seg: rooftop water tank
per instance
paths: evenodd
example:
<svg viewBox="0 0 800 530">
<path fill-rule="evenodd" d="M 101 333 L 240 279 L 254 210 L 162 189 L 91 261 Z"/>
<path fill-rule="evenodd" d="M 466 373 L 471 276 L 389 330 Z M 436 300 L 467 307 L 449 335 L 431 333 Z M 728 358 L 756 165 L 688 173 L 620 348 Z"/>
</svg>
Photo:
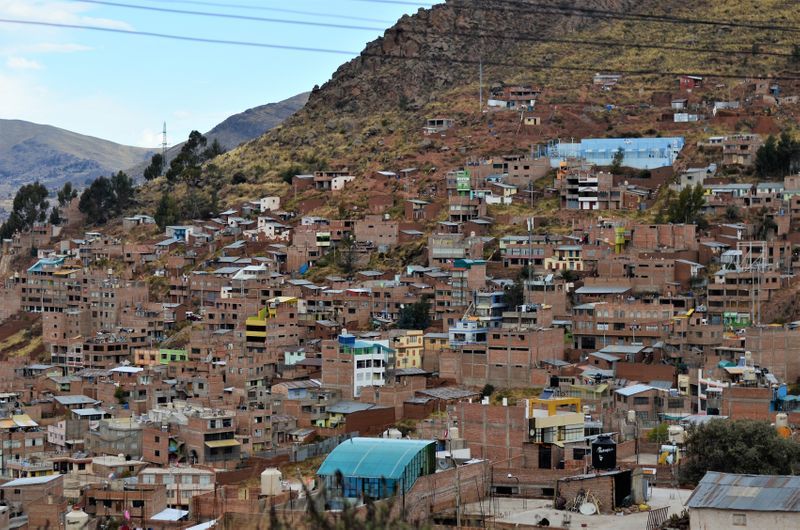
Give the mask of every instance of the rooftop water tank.
<svg viewBox="0 0 800 530">
<path fill-rule="evenodd" d="M 276 468 L 266 468 L 261 474 L 261 496 L 273 496 L 281 493 L 282 489 L 281 483 L 282 473 Z"/>
<path fill-rule="evenodd" d="M 65 515 L 65 526 L 67 530 L 83 530 L 87 528 L 90 519 L 89 515 L 80 508 L 76 506 L 71 511 Z"/>
<path fill-rule="evenodd" d="M 673 425 L 668 428 L 668 438 L 671 444 L 681 444 L 685 443 L 685 429 L 682 427 L 677 425 Z"/>
<path fill-rule="evenodd" d="M 601 470 L 608 470 L 616 468 L 616 443 L 612 440 L 610 436 L 600 435 L 596 439 L 592 444 L 592 465 L 594 469 Z"/>
</svg>

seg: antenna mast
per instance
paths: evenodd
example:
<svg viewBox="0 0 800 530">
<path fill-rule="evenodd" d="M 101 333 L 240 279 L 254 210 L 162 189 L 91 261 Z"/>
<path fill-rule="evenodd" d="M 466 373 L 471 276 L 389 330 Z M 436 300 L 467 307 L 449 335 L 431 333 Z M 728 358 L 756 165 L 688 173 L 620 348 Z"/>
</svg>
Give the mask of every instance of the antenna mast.
<svg viewBox="0 0 800 530">
<path fill-rule="evenodd" d="M 166 122 L 163 122 L 162 143 L 162 156 L 165 163 L 166 163 L 167 143 L 167 129 Z"/>
</svg>

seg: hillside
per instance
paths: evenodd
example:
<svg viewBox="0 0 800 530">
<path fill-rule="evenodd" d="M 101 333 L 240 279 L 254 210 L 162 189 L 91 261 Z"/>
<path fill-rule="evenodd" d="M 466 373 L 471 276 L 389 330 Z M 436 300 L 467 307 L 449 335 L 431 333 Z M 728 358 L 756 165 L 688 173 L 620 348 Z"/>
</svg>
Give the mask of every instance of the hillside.
<svg viewBox="0 0 800 530">
<path fill-rule="evenodd" d="M 259 137 L 279 125 L 303 107 L 308 100 L 310 93 L 305 92 L 280 101 L 255 107 L 229 117 L 204 134 L 210 144 L 215 139 L 228 151 L 244 143 Z M 128 174 L 136 178 L 140 178 L 149 162 L 149 158 L 147 162 L 141 163 L 127 170 Z M 170 147 L 167 152 L 167 162 L 171 161 L 180 151 L 185 142 L 181 142 Z"/>
<path fill-rule="evenodd" d="M 245 142 L 259 137 L 280 124 L 304 106 L 309 98 L 310 92 L 305 92 L 284 100 L 255 107 L 229 117 L 205 134 L 209 141 L 218 140 L 224 148 L 231 149 Z"/>
<path fill-rule="evenodd" d="M 531 145 L 557 138 L 666 132 L 687 136 L 687 144 L 703 135 L 729 131 L 774 130 L 795 124 L 790 109 L 756 120 L 734 119 L 682 124 L 663 123 L 660 111 L 653 102 L 659 94 L 668 101 L 677 90 L 677 74 L 700 74 L 709 78 L 708 89 L 702 97 L 712 100 L 731 98 L 748 77 L 779 75 L 798 77 L 791 32 L 771 31 L 768 24 L 800 25 L 800 5 L 780 0 L 657 2 L 650 0 L 610 0 L 591 3 L 591 8 L 627 14 L 709 19 L 707 24 L 670 23 L 664 19 L 620 19 L 585 11 L 564 11 L 564 5 L 585 8 L 586 2 L 559 2 L 452 0 L 401 18 L 383 37 L 368 44 L 360 56 L 341 66 L 327 83 L 312 92 L 308 104 L 281 127 L 213 161 L 225 174 L 244 173 L 249 183 L 225 186 L 220 193 L 229 203 L 259 192 L 288 193 L 285 176 L 326 166 L 346 165 L 356 174 L 367 174 L 374 169 L 425 168 L 433 180 L 442 179 L 444 171 L 464 163 L 464 157 L 528 151 Z M 543 88 L 535 114 L 542 118 L 542 127 L 520 131 L 518 113 L 481 114 L 478 103 L 479 57 L 483 63 L 484 97 L 492 83 L 531 83 Z M 453 117 L 457 127 L 440 138 L 421 135 L 425 117 Z M 608 92 L 591 87 L 594 72 L 623 72 L 621 84 Z M 782 83 L 787 93 L 796 93 L 797 81 Z M 349 201 L 365 202 L 366 196 L 348 194 Z M 764 28 L 725 25 L 725 21 L 754 26 L 760 23 Z M 355 191 L 369 191 L 368 181 Z"/>
<path fill-rule="evenodd" d="M 126 168 L 149 158 L 152 153 L 146 149 L 121 145 L 110 141 L 83 135 L 48 125 L 42 125 L 19 120 L 0 120 L 0 197 L 11 196 L 20 185 L 38 180 L 49 188 L 59 187 L 68 180 L 80 186 L 96 177 Z"/>
</svg>

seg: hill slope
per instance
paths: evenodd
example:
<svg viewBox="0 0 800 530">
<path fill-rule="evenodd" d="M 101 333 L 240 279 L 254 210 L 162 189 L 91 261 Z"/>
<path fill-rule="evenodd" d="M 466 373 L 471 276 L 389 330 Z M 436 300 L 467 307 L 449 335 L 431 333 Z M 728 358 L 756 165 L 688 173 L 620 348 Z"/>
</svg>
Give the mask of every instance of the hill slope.
<svg viewBox="0 0 800 530">
<path fill-rule="evenodd" d="M 229 150 L 261 136 L 270 130 L 278 126 L 304 106 L 308 100 L 310 92 L 305 92 L 284 100 L 255 107 L 229 117 L 204 134 L 210 144 L 214 140 L 218 140 L 225 149 Z M 141 178 L 149 162 L 149 157 L 147 162 L 140 163 L 127 170 L 128 174 L 136 178 Z M 167 152 L 167 162 L 169 163 L 180 151 L 185 142 L 181 142 L 170 147 Z"/>
<path fill-rule="evenodd" d="M 238 186 L 227 185 L 220 193 L 231 201 L 265 190 L 281 194 L 289 189 L 281 180 L 293 172 L 308 171 L 320 166 L 342 164 L 361 175 L 376 169 L 397 169 L 411 166 L 442 170 L 464 163 L 464 157 L 528 150 L 530 145 L 554 138 L 587 135 L 644 134 L 669 129 L 690 138 L 704 133 L 704 122 L 662 128 L 660 112 L 649 105 L 656 92 L 666 93 L 667 101 L 676 90 L 676 73 L 697 73 L 711 77 L 706 97 L 724 100 L 748 77 L 793 73 L 797 68 L 791 33 L 724 25 L 725 21 L 792 26 L 800 24 L 800 4 L 778 0 L 714 0 L 706 1 L 604 0 L 591 3 L 591 8 L 616 12 L 612 17 L 562 8 L 587 8 L 587 3 L 571 0 L 555 3 L 519 0 L 451 0 L 400 19 L 384 36 L 368 44 L 360 56 L 341 66 L 327 83 L 313 92 L 307 105 L 282 126 L 214 161 L 227 175 L 243 171 L 249 183 Z M 478 58 L 483 62 L 484 91 L 491 83 L 534 83 L 545 89 L 536 104 L 544 125 L 534 132 L 518 132 L 519 115 L 482 115 L 478 108 Z M 456 119 L 457 128 L 444 139 L 420 134 L 424 118 L 438 115 Z M 610 93 L 591 88 L 594 72 L 626 72 L 622 83 Z M 669 23 L 665 20 L 633 20 L 618 16 L 632 13 L 710 19 L 714 24 Z M 754 126 L 746 122 L 729 124 L 732 130 L 749 130 Z"/>
<path fill-rule="evenodd" d="M 0 185 L 4 191 L 16 189 L 22 185 L 37 180 L 49 187 L 57 187 L 68 181 L 80 185 L 101 175 L 108 174 L 141 162 L 151 156 L 151 150 L 127 146 L 54 127 L 18 120 L 0 120 Z"/>
<path fill-rule="evenodd" d="M 258 137 L 277 126 L 304 106 L 309 98 L 310 92 L 305 92 L 279 102 L 262 105 L 231 116 L 213 128 L 205 135 L 210 141 L 218 140 L 226 150 L 233 148 L 243 143 Z"/>
</svg>

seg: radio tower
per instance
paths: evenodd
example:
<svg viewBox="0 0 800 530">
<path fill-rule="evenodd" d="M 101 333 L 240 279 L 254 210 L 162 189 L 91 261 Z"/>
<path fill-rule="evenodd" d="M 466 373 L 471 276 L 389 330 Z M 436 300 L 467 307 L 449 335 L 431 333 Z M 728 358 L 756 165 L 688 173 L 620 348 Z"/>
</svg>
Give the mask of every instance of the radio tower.
<svg viewBox="0 0 800 530">
<path fill-rule="evenodd" d="M 167 145 L 167 129 L 166 122 L 163 122 L 162 143 L 162 154 L 164 161 L 165 163 L 166 161 Z"/>
</svg>

